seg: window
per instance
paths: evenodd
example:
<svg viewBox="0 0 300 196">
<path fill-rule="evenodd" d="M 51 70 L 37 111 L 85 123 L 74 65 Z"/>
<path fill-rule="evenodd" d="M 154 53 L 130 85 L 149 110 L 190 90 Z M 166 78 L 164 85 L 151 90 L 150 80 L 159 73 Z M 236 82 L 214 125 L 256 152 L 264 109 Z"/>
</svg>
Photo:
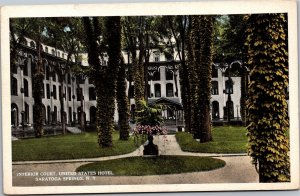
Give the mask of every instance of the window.
<svg viewBox="0 0 300 196">
<path fill-rule="evenodd" d="M 60 52 L 58 50 L 57 55 L 59 58 L 60 56 Z"/>
<path fill-rule="evenodd" d="M 42 90 L 42 98 L 45 98 L 45 86 L 43 81 L 42 87 L 43 85 Z"/>
<path fill-rule="evenodd" d="M 51 110 L 50 106 L 47 106 L 47 123 L 50 124 L 51 122 Z"/>
<path fill-rule="evenodd" d="M 80 76 L 79 79 L 79 84 L 84 84 L 85 82 L 85 78 L 82 76 Z"/>
<path fill-rule="evenodd" d="M 17 79 L 13 77 L 11 79 L 11 95 L 13 95 L 17 96 L 18 94 L 18 88 Z"/>
<path fill-rule="evenodd" d="M 54 72 L 52 72 L 52 80 L 55 81 L 56 81 L 56 73 Z"/>
<path fill-rule="evenodd" d="M 53 90 L 52 95 L 54 99 L 57 99 L 57 96 L 56 87 L 57 86 L 53 85 Z"/>
<path fill-rule="evenodd" d="M 165 74 L 166 72 L 166 80 L 173 80 L 173 72 L 167 69 L 166 70 Z"/>
<path fill-rule="evenodd" d="M 30 62 L 31 66 L 31 75 L 32 77 L 35 72 L 35 63 L 33 58 L 31 55 L 30 60 L 31 64 Z"/>
<path fill-rule="evenodd" d="M 212 85 L 211 92 L 212 95 L 218 95 L 219 94 L 218 91 L 218 82 L 216 81 L 212 81 Z"/>
<path fill-rule="evenodd" d="M 166 86 L 166 96 L 169 97 L 173 97 L 174 96 L 173 85 L 172 83 L 167 83 Z"/>
<path fill-rule="evenodd" d="M 25 111 L 24 116 L 25 114 L 24 119 L 24 124 L 27 124 L 29 121 L 29 106 L 25 101 Z"/>
<path fill-rule="evenodd" d="M 56 123 L 57 121 L 57 108 L 58 107 L 54 106 L 53 117 L 52 118 L 52 122 Z"/>
<path fill-rule="evenodd" d="M 46 65 L 46 70 L 45 77 L 46 75 L 46 80 L 49 80 L 50 73 L 49 66 Z"/>
<path fill-rule="evenodd" d="M 30 47 L 35 48 L 36 46 L 34 42 L 32 40 L 30 43 Z"/>
<path fill-rule="evenodd" d="M 220 118 L 219 114 L 220 116 L 219 111 L 219 105 L 218 101 L 213 101 L 212 104 L 212 119 L 218 119 Z"/>
<path fill-rule="evenodd" d="M 90 122 L 91 124 L 95 124 L 96 122 L 96 116 L 97 110 L 95 106 L 91 106 L 90 109 Z"/>
<path fill-rule="evenodd" d="M 228 93 L 233 94 L 233 82 L 231 78 L 230 80 L 226 80 L 225 84 L 226 94 L 230 94 Z"/>
<path fill-rule="evenodd" d="M 51 51 L 52 55 L 55 55 L 55 50 L 53 48 Z"/>
<path fill-rule="evenodd" d="M 68 100 L 71 101 L 71 96 L 72 98 L 71 93 L 71 87 L 68 87 Z"/>
<path fill-rule="evenodd" d="M 45 47 L 45 52 L 48 53 L 48 47 Z"/>
<path fill-rule="evenodd" d="M 28 65 L 26 60 L 24 61 L 24 65 L 23 72 L 24 76 L 28 76 Z"/>
<path fill-rule="evenodd" d="M 46 84 L 46 93 L 47 99 L 50 99 L 50 85 L 48 84 Z"/>
<path fill-rule="evenodd" d="M 28 87 L 28 81 L 25 79 L 23 79 L 24 83 L 24 96 L 27 97 L 29 96 Z"/>
<path fill-rule="evenodd" d="M 89 90 L 89 100 L 96 100 L 96 95 L 95 88 L 94 87 L 90 87 Z"/>
<path fill-rule="evenodd" d="M 160 53 L 159 52 L 155 52 L 154 55 L 154 60 L 155 62 L 159 62 L 160 60 Z"/>
<path fill-rule="evenodd" d="M 218 78 L 218 70 L 213 64 L 212 67 L 212 78 Z"/>
<path fill-rule="evenodd" d="M 81 101 L 81 96 L 83 96 L 82 92 L 82 88 L 77 88 L 76 93 L 77 91 L 77 101 Z"/>
<path fill-rule="evenodd" d="M 18 66 L 16 64 L 12 64 L 11 67 L 12 71 L 11 69 L 12 73 L 13 73 L 17 74 L 17 70 Z"/>
<path fill-rule="evenodd" d="M 62 53 L 62 58 L 64 58 L 64 53 Z"/>
<path fill-rule="evenodd" d="M 62 92 L 61 94 L 62 90 L 61 88 L 62 88 L 60 84 L 59 89 L 59 99 L 62 99 Z"/>
<path fill-rule="evenodd" d="M 153 74 L 153 81 L 160 81 L 160 70 L 159 68 L 157 72 L 156 70 Z"/>
<path fill-rule="evenodd" d="M 160 84 L 156 84 L 154 85 L 155 89 L 155 97 L 161 97 L 161 85 Z"/>
<path fill-rule="evenodd" d="M 71 84 L 71 75 L 69 74 L 67 74 L 67 80 L 68 84 Z"/>
<path fill-rule="evenodd" d="M 128 94 L 129 98 L 134 98 L 134 86 L 132 85 L 129 86 Z"/>
</svg>

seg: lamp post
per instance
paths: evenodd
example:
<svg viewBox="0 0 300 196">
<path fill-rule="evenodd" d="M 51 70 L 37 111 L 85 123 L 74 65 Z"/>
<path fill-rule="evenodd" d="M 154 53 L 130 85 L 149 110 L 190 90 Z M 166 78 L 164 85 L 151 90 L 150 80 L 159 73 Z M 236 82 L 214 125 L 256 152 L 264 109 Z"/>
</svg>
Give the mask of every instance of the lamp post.
<svg viewBox="0 0 300 196">
<path fill-rule="evenodd" d="M 228 70 L 228 88 L 226 88 L 226 81 L 225 84 L 225 90 L 223 90 L 223 93 L 227 94 L 228 96 L 226 104 L 227 114 L 227 121 L 229 126 L 231 121 L 230 112 L 231 96 L 232 90 L 231 88 L 233 84 L 232 83 L 231 77 L 230 74 L 230 70 L 232 63 L 230 64 L 224 63 L 220 63 L 222 64 L 214 64 L 215 67 L 221 71 L 223 79 L 223 85 L 224 83 L 224 79 L 226 71 Z"/>
</svg>

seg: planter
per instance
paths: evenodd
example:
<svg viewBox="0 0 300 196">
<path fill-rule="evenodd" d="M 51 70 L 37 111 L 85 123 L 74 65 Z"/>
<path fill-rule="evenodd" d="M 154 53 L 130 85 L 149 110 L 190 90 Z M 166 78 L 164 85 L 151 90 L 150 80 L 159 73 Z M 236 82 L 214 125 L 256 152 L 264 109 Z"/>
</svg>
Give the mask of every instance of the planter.
<svg viewBox="0 0 300 196">
<path fill-rule="evenodd" d="M 143 154 L 144 156 L 147 155 L 157 156 L 158 154 L 158 146 L 153 143 L 153 135 L 148 135 L 148 144 L 144 146 Z"/>
</svg>

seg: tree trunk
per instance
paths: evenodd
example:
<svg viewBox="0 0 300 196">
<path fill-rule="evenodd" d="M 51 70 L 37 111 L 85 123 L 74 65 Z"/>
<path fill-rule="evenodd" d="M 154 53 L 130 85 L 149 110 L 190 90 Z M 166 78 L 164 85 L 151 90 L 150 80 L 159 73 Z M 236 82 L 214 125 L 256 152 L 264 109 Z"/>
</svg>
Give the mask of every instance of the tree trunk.
<svg viewBox="0 0 300 196">
<path fill-rule="evenodd" d="M 125 71 L 125 66 L 124 62 L 121 62 L 120 68 L 118 73 L 117 86 L 117 98 L 118 106 L 119 122 L 119 126 L 120 140 L 128 140 L 129 136 L 129 132 L 130 128 L 128 122 L 129 124 L 129 104 L 128 99 L 126 95 L 126 90 Z"/>
<path fill-rule="evenodd" d="M 42 101 L 43 83 L 44 78 L 42 62 L 41 53 L 41 45 L 40 41 L 37 41 L 37 55 L 38 57 L 37 62 L 32 62 L 30 63 L 35 63 L 35 68 L 32 80 L 33 84 L 33 89 L 32 87 L 33 93 L 34 102 L 33 113 L 33 119 L 35 134 L 35 136 L 39 138 L 43 136 L 44 135 L 43 124 L 44 121 L 43 116 L 43 105 Z"/>
<path fill-rule="evenodd" d="M 286 182 L 290 181 L 290 169 L 289 146 L 289 141 L 287 137 L 287 132 L 289 129 L 288 106 L 285 91 L 288 86 L 288 49 L 287 26 L 287 14 L 255 14 L 248 17 L 248 21 L 249 26 L 246 32 L 247 36 L 246 43 L 248 51 L 248 59 L 247 63 L 249 67 L 251 81 L 249 85 L 248 114 L 250 123 L 248 128 L 249 154 L 254 159 L 253 163 L 259 166 L 259 178 L 260 182 Z"/>
</svg>

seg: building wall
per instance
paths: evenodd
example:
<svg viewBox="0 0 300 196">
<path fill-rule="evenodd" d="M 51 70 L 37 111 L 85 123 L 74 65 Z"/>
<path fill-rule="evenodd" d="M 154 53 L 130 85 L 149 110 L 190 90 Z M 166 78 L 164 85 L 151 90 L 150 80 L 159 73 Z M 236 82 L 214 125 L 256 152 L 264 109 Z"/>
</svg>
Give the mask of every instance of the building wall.
<svg viewBox="0 0 300 196">
<path fill-rule="evenodd" d="M 18 90 L 18 96 L 11 95 L 11 103 L 17 105 L 18 109 L 18 117 L 19 125 L 21 122 L 21 111 L 25 111 L 25 101 L 29 106 L 29 115 L 27 123 L 32 124 L 33 122 L 33 109 L 34 101 L 32 95 L 31 62 L 33 57 L 29 55 L 25 55 L 21 61 L 24 62 L 25 58 L 28 70 L 28 76 L 24 76 L 23 72 L 18 65 L 17 72 L 11 75 L 17 79 Z M 176 89 L 173 75 L 173 80 L 166 80 L 166 66 L 159 66 L 160 74 L 160 80 L 158 81 L 149 80 L 148 84 L 150 85 L 150 93 L 154 95 L 149 99 L 157 99 L 164 97 L 181 103 L 181 92 L 179 75 L 179 71 L 175 69 L 176 80 L 178 88 L 178 92 L 177 96 L 175 95 Z M 47 60 L 44 63 L 45 76 L 44 85 L 44 94 L 43 103 L 45 107 L 45 113 L 46 117 L 45 124 L 49 122 L 50 117 L 47 109 L 49 106 L 52 113 L 55 106 L 57 109 L 57 123 L 61 122 L 61 106 L 59 98 L 59 91 L 60 81 L 56 72 L 56 81 L 54 81 L 52 76 L 50 76 L 49 80 L 46 80 L 46 69 L 48 65 Z M 71 79 L 71 83 L 68 85 L 67 74 L 63 86 L 65 94 L 64 103 L 64 109 L 66 113 L 66 118 L 68 125 L 73 121 L 78 121 L 78 109 L 81 105 L 81 101 L 77 101 L 77 92 L 76 94 L 77 84 L 76 79 Z M 219 103 L 219 117 L 222 119 L 224 115 L 223 107 L 226 106 L 226 102 L 228 98 L 223 92 L 225 88 L 225 82 L 228 78 L 222 76 L 221 70 L 218 70 L 218 78 L 212 78 L 212 81 L 218 81 L 218 95 L 212 95 L 211 102 L 216 101 Z M 96 100 L 89 100 L 89 88 L 94 86 L 90 83 L 86 77 L 84 83 L 79 85 L 83 90 L 83 94 L 84 98 L 83 103 L 84 110 L 86 117 L 86 121 L 91 121 L 90 111 L 91 107 L 96 107 Z M 240 117 L 240 99 L 241 95 L 240 88 L 240 77 L 231 77 L 234 83 L 233 88 L 233 93 L 231 96 L 234 108 L 234 118 Z M 166 61 L 165 57 L 157 51 L 153 51 L 150 60 L 152 62 L 159 62 Z M 24 86 L 23 81 L 24 77 L 28 82 L 29 97 L 24 97 L 24 93 L 21 93 L 21 88 Z M 173 84 L 173 97 L 167 97 L 166 92 L 166 85 L 169 83 Z M 47 97 L 47 83 L 50 87 L 50 92 L 52 92 L 55 85 L 56 87 L 56 100 L 53 96 Z M 155 97 L 155 84 L 161 84 L 161 97 Z M 66 58 L 67 54 L 60 50 L 59 59 Z M 54 48 L 47 46 L 43 46 L 44 50 L 48 47 L 48 53 L 53 52 Z M 117 102 L 116 104 L 115 121 L 118 121 L 117 106 Z M 69 98 L 68 87 L 71 87 L 71 101 Z M 127 53 L 123 53 L 126 64 L 128 58 Z M 130 105 L 136 104 L 133 98 L 130 98 Z M 75 78 L 73 73 L 69 73 L 71 78 Z M 127 93 L 129 89 L 129 83 L 127 80 Z M 73 115 L 74 111 L 76 114 L 76 119 L 74 119 Z M 176 56 L 175 60 L 178 60 L 178 55 L 174 55 Z M 69 108 L 71 108 L 71 113 L 69 112 Z M 19 64 L 23 64 L 20 61 Z"/>
</svg>

